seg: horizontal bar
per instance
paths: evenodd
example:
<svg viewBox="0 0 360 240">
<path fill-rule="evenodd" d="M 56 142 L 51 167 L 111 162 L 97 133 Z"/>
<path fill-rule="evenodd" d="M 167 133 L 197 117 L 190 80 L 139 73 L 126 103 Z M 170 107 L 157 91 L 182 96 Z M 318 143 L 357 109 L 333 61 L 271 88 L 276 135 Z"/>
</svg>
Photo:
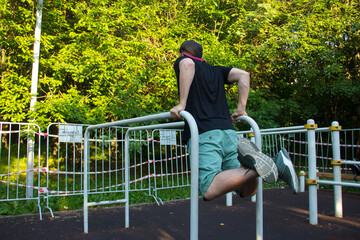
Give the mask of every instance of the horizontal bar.
<svg viewBox="0 0 360 240">
<path fill-rule="evenodd" d="M 357 161 L 344 160 L 343 159 L 342 164 L 356 164 L 360 165 L 360 162 L 358 161 Z"/>
<path fill-rule="evenodd" d="M 129 131 L 142 130 L 147 130 L 161 128 L 175 128 L 184 127 L 185 123 L 183 122 L 174 122 L 170 123 L 158 124 L 153 125 L 149 125 L 134 127 L 128 129 Z"/>
<path fill-rule="evenodd" d="M 102 128 L 109 127 L 126 125 L 146 122 L 160 120 L 170 119 L 170 112 L 165 112 L 167 113 L 162 113 L 151 115 L 129 119 L 111 122 L 101 124 L 93 125 L 88 127 L 87 130 Z"/>
<path fill-rule="evenodd" d="M 97 202 L 92 202 L 86 204 L 89 206 L 105 205 L 114 204 L 121 203 L 125 203 L 128 201 L 125 199 L 120 199 L 116 200 L 105 201 Z"/>
<path fill-rule="evenodd" d="M 263 135 L 282 134 L 287 134 L 302 133 L 306 133 L 307 131 L 307 129 L 304 129 L 303 125 L 302 128 L 296 127 L 294 127 L 294 130 L 283 130 L 279 129 L 279 131 L 276 131 L 276 129 L 261 129 L 260 131 L 262 136 Z M 314 130 L 317 132 L 324 132 L 329 131 L 329 128 L 318 128 Z M 245 131 L 238 132 L 236 133 L 241 134 L 252 133 L 253 131 L 249 130 L 251 131 Z"/>
<path fill-rule="evenodd" d="M 280 134 L 290 134 L 301 133 L 305 133 L 308 131 L 305 129 L 298 129 L 300 130 L 295 130 L 281 131 L 277 131 L 269 132 L 261 130 L 261 134 L 264 135 Z"/>
<path fill-rule="evenodd" d="M 343 182 L 339 182 L 326 180 L 318 180 L 319 185 L 320 184 L 331 185 L 339 185 L 343 186 L 356 187 L 360 187 L 360 184 L 356 183 Z"/>
<path fill-rule="evenodd" d="M 263 129 L 260 131 L 265 132 L 277 132 L 282 131 L 280 132 L 284 131 L 295 130 L 304 129 L 304 125 L 300 125 L 302 126 L 293 126 L 289 127 L 277 128 L 273 128 Z"/>
</svg>

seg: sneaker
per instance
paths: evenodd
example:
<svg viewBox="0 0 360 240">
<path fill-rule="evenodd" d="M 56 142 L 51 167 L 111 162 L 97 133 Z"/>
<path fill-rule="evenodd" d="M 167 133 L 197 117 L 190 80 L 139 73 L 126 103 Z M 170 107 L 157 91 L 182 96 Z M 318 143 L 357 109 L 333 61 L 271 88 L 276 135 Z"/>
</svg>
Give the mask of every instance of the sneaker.
<svg viewBox="0 0 360 240">
<path fill-rule="evenodd" d="M 288 184 L 294 194 L 298 194 L 299 193 L 299 189 L 298 178 L 293 165 L 292 163 L 289 155 L 285 148 L 282 148 L 279 153 L 275 156 L 274 160 L 278 169 L 279 177 L 279 179 L 283 180 L 284 182 Z"/>
<path fill-rule="evenodd" d="M 255 144 L 247 139 L 240 139 L 238 143 L 237 152 L 238 150 L 238 159 L 242 165 L 255 171 L 256 171 L 263 180 L 271 184 L 276 182 L 278 178 L 278 171 L 276 166 L 274 160 L 259 151 Z"/>
</svg>

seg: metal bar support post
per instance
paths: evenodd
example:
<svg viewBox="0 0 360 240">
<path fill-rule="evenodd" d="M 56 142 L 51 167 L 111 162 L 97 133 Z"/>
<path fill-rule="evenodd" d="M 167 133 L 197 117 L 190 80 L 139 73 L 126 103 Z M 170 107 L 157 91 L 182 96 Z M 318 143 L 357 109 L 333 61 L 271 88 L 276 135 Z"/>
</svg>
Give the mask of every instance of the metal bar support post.
<svg viewBox="0 0 360 240">
<path fill-rule="evenodd" d="M 262 240 L 263 238 L 263 186 L 262 179 L 263 178 L 259 177 L 258 190 L 257 189 L 256 200 L 256 239 L 258 240 Z M 238 120 L 244 121 L 246 122 L 250 125 L 253 130 L 255 137 L 255 144 L 261 152 L 262 146 L 262 142 L 261 133 L 259 128 L 256 122 L 251 118 L 247 116 L 240 116 L 235 119 Z"/>
<path fill-rule="evenodd" d="M 306 123 L 305 128 L 307 129 L 308 147 L 308 154 L 309 174 L 309 178 L 307 182 L 309 185 L 309 220 L 310 224 L 316 225 L 318 224 L 318 220 L 317 213 L 318 215 L 317 202 L 317 196 L 316 163 L 316 145 L 315 130 L 317 127 L 314 120 L 310 119 Z"/>
<path fill-rule="evenodd" d="M 333 158 L 333 162 L 332 160 L 333 165 L 334 181 L 337 182 L 341 182 L 341 164 L 340 143 L 340 132 L 339 134 L 340 127 L 338 122 L 337 121 L 333 121 L 331 126 L 330 128 L 331 132 L 332 146 Z M 342 196 L 342 186 L 340 185 L 334 185 L 334 203 L 335 217 L 341 218 L 343 217 Z"/>
</svg>

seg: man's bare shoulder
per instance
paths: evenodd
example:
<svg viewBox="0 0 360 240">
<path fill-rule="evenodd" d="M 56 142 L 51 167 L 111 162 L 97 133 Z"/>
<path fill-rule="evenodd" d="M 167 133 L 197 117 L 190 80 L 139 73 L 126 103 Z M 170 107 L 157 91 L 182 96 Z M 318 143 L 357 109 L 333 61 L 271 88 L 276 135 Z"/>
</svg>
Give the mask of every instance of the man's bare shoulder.
<svg viewBox="0 0 360 240">
<path fill-rule="evenodd" d="M 184 59 L 180 60 L 179 65 L 180 69 L 183 67 L 191 67 L 195 66 L 195 62 L 190 58 L 182 58 Z"/>
</svg>

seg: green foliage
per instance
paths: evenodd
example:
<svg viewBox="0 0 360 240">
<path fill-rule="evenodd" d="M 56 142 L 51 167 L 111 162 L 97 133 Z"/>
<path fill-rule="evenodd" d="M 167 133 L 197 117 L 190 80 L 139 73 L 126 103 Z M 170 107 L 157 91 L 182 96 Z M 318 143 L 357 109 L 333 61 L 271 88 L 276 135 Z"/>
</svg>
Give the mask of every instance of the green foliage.
<svg viewBox="0 0 360 240">
<path fill-rule="evenodd" d="M 201 42 L 204 48 L 204 57 L 209 63 L 237 67 L 251 72 L 251 91 L 248 103 L 248 113 L 264 127 L 304 124 L 309 117 L 321 124 L 327 125 L 335 119 L 345 127 L 359 127 L 358 115 L 360 84 L 359 78 L 360 14 L 360 5 L 358 1 L 332 0 L 289 0 L 285 1 L 255 0 L 232 1 L 226 0 L 157 1 L 119 1 L 79 0 L 45 1 L 43 8 L 39 81 L 36 112 L 29 112 L 31 77 L 36 5 L 36 0 L 0 0 L 0 71 L 1 75 L 0 92 L 0 121 L 26 121 L 32 118 L 44 128 L 49 122 L 100 123 L 167 111 L 178 102 L 176 81 L 172 66 L 178 54 L 178 48 L 182 41 L 192 39 Z M 231 109 L 235 108 L 238 90 L 230 87 L 228 91 Z"/>
<path fill-rule="evenodd" d="M 32 200 L 28 201 L 21 201 L 1 202 L 0 205 L 0 215 L 18 215 L 23 214 L 34 213 L 38 210 L 37 205 L 37 201 L 35 200 Z"/>
<path fill-rule="evenodd" d="M 148 142 L 139 142 L 133 141 L 129 143 L 129 152 L 142 153 L 143 149 L 143 147 L 147 147 L 148 146 Z"/>
<path fill-rule="evenodd" d="M 359 21 L 359 3 L 352 3 L 345 1 L 265 1 L 253 10 L 248 12 L 229 28 L 231 34 L 229 39 L 237 44 L 236 47 L 237 51 L 247 58 L 252 76 L 254 90 L 263 92 L 260 97 L 265 101 L 270 114 L 275 116 L 274 120 L 281 126 L 304 123 L 308 118 L 313 118 L 321 124 L 330 124 L 331 121 L 336 120 L 349 127 L 359 125 L 356 121 L 358 113 L 354 110 L 359 103 L 359 63 L 360 59 L 359 50 Z M 250 105 L 257 101 L 253 94 L 250 99 Z M 263 115 L 268 113 L 259 111 Z"/>
</svg>

